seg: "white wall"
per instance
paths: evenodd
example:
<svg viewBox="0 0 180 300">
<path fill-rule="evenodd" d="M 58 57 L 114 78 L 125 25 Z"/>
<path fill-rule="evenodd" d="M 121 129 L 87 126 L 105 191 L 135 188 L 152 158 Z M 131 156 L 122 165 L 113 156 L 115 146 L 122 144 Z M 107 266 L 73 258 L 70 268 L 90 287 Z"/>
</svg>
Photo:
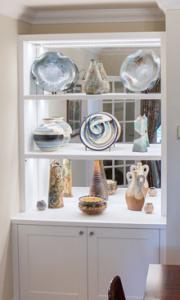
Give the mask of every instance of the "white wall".
<svg viewBox="0 0 180 300">
<path fill-rule="evenodd" d="M 180 140 L 177 140 L 176 134 L 177 130 L 177 125 L 180 124 L 180 10 L 175 11 L 167 11 L 166 20 L 166 32 L 167 36 L 166 40 L 167 46 L 167 259 L 168 263 L 176 264 L 180 264 L 180 194 L 179 190 L 180 180 Z"/>
<path fill-rule="evenodd" d="M 0 94 L 0 126 L 1 130 L 0 157 L 0 300 L 12 300 L 12 275 L 11 256 L 10 233 L 10 218 L 18 211 L 19 203 L 19 192 L 18 169 L 18 116 L 17 112 L 18 108 L 17 101 L 17 35 L 18 31 L 27 32 L 28 28 L 27 24 L 19 23 L 12 19 L 6 17 L 0 16 Z"/>
</svg>

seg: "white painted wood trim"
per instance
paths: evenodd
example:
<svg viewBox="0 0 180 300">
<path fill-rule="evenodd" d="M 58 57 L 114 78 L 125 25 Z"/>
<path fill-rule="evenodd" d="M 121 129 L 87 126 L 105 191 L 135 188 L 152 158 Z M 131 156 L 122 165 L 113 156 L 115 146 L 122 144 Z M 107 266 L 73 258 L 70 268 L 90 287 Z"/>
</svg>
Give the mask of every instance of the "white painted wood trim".
<svg viewBox="0 0 180 300">
<path fill-rule="evenodd" d="M 19 300 L 19 280 L 19 258 L 18 241 L 18 225 L 16 224 L 12 224 L 11 230 L 12 236 L 11 234 L 12 242 L 12 256 L 13 274 L 13 299 L 11 300 Z"/>
<path fill-rule="evenodd" d="M 157 22 L 164 21 L 165 18 L 162 12 L 156 8 L 136 8 L 132 9 L 93 9 L 71 10 L 41 10 L 37 12 L 35 10 L 31 14 L 31 24 L 56 24 L 77 23 L 98 23 L 111 22 L 115 23 L 126 22 Z"/>
</svg>

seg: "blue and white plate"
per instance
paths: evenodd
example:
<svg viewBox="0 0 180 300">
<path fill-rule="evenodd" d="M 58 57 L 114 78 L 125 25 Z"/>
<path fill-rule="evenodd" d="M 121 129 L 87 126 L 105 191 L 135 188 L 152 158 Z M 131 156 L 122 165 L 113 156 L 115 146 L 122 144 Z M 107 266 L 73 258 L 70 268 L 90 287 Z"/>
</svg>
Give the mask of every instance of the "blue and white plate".
<svg viewBox="0 0 180 300">
<path fill-rule="evenodd" d="M 81 126 L 80 133 L 80 137 L 83 144 L 88 148 L 92 150 L 100 150 L 98 151 L 104 150 L 110 147 L 117 141 L 120 136 L 121 132 L 121 128 L 119 123 L 118 121 L 113 115 L 106 113 L 102 112 L 104 113 L 97 113 L 89 115 L 83 122 Z"/>
</svg>

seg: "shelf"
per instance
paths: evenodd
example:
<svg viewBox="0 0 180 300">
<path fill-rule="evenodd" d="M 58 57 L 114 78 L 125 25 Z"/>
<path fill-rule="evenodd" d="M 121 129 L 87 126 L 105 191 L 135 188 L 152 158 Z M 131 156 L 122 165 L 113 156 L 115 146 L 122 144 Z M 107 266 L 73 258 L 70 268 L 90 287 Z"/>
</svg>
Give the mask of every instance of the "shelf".
<svg viewBox="0 0 180 300">
<path fill-rule="evenodd" d="M 51 225 L 78 226 L 91 226 L 129 228 L 161 228 L 165 227 L 166 223 L 166 219 L 161 216 L 161 190 L 158 190 L 157 197 L 146 197 L 146 202 L 152 202 L 154 206 L 154 213 L 149 215 L 145 214 L 144 211 L 139 211 L 137 212 L 128 210 L 126 205 L 125 198 L 125 188 L 119 188 L 116 194 L 109 197 L 107 208 L 102 215 L 94 216 L 88 216 L 84 214 L 79 210 L 78 205 L 78 200 L 80 196 L 89 194 L 89 187 L 73 187 L 73 198 L 64 198 L 64 207 L 59 209 L 47 209 L 41 212 L 37 211 L 35 207 L 31 210 L 27 212 L 18 214 L 17 216 L 12 219 L 12 222 L 18 224 L 28 224 Z"/>
<path fill-rule="evenodd" d="M 113 160 L 117 159 L 126 160 L 161 160 L 161 144 L 151 144 L 146 153 L 132 152 L 133 144 L 126 144 L 118 143 L 109 150 L 100 151 L 86 150 L 83 144 L 79 143 L 71 143 L 66 146 L 61 148 L 58 152 L 51 152 L 31 151 L 25 153 L 25 159 L 32 158 L 46 159 L 61 158 L 67 158 L 75 160 L 94 160 L 98 159 L 103 160 Z"/>
<path fill-rule="evenodd" d="M 49 95 L 26 95 L 24 96 L 24 100 L 56 100 L 58 99 L 62 101 L 63 100 L 83 100 L 81 101 L 95 100 L 142 100 L 140 99 L 147 100 L 159 100 L 163 99 L 161 93 L 151 93 L 147 94 L 143 93 L 111 93 L 95 95 L 87 95 L 84 93 L 61 93 L 63 94 Z"/>
</svg>

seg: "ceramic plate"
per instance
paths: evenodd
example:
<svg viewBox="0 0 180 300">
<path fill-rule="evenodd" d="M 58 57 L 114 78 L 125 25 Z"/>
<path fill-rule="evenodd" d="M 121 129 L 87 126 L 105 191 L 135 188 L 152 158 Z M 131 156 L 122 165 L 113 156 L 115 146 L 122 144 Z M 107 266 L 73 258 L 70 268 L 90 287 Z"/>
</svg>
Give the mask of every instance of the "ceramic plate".
<svg viewBox="0 0 180 300">
<path fill-rule="evenodd" d="M 104 150 L 110 147 L 116 142 L 119 137 L 121 132 L 121 128 L 119 123 L 117 119 L 112 115 L 107 113 L 96 113 L 88 116 L 84 121 L 81 126 L 80 133 L 80 137 L 83 144 L 88 148 L 92 150 Z"/>
<path fill-rule="evenodd" d="M 49 92 L 54 93 L 61 91 L 65 91 L 73 87 L 79 78 L 79 72 L 77 66 L 73 63 L 71 59 L 65 56 L 58 52 L 46 52 L 39 57 L 35 60 L 32 66 L 32 73 L 33 77 L 38 85 L 44 90 Z"/>
<path fill-rule="evenodd" d="M 147 89 L 152 89 L 160 77 L 160 58 L 156 55 L 154 51 L 148 50 L 138 50 L 138 51 L 128 56 L 123 63 L 121 67 L 120 73 L 120 77 L 124 87 L 133 92 L 139 92 L 144 91 Z"/>
</svg>

